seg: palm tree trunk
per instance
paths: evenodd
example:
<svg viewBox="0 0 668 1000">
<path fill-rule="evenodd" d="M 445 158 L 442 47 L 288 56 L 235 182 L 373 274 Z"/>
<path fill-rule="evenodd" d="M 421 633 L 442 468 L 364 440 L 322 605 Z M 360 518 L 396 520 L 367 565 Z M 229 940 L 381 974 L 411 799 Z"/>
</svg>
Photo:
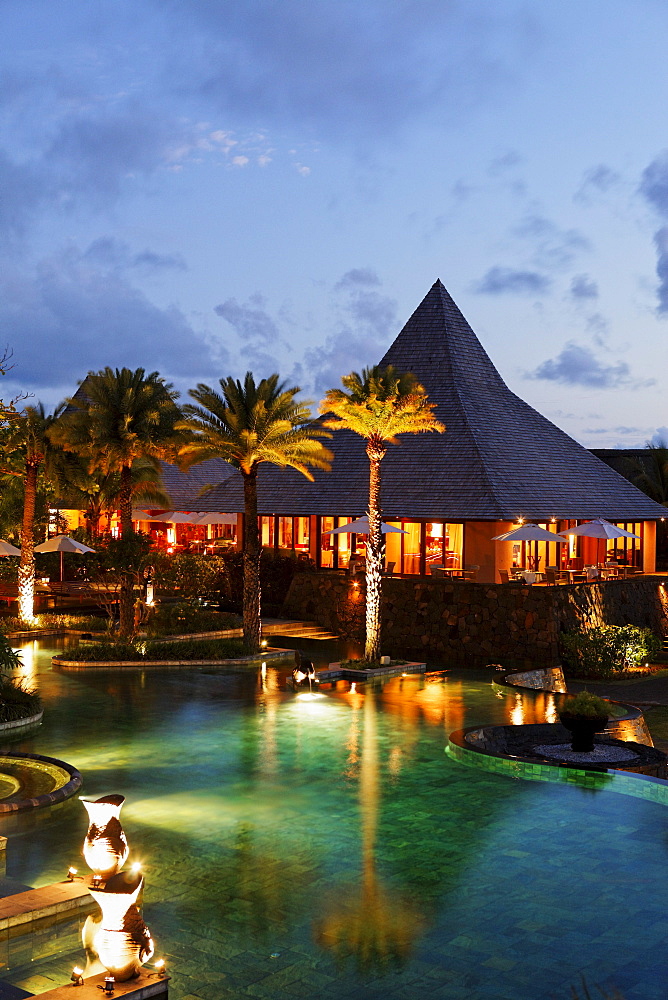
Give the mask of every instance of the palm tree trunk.
<svg viewBox="0 0 668 1000">
<path fill-rule="evenodd" d="M 35 620 L 34 609 L 35 568 L 34 549 L 34 523 L 39 463 L 27 462 L 24 481 L 24 503 L 21 533 L 21 554 L 18 572 L 18 594 L 19 616 L 22 622 L 31 623 Z"/>
<path fill-rule="evenodd" d="M 376 661 L 380 658 L 381 640 L 382 590 L 382 573 L 384 554 L 384 547 L 381 526 L 380 494 L 381 482 L 381 462 L 386 450 L 381 440 L 375 436 L 369 439 L 366 449 L 370 464 L 369 473 L 369 502 L 368 515 L 370 528 L 367 545 L 366 558 L 366 626 L 365 661 Z"/>
<path fill-rule="evenodd" d="M 122 574 L 119 596 L 119 633 L 122 638 L 130 638 L 134 630 L 134 575 L 129 571 Z M 120 474 L 119 506 L 120 510 L 120 538 L 128 539 L 132 533 L 132 475 L 130 466 L 122 466 Z"/>
<path fill-rule="evenodd" d="M 251 654 L 260 651 L 261 631 L 260 545 L 257 506 L 257 472 L 255 468 L 251 473 L 243 473 L 245 514 L 244 519 L 243 554 L 243 632 L 244 646 L 247 653 Z"/>
<path fill-rule="evenodd" d="M 132 471 L 130 466 L 121 466 L 120 477 L 119 502 L 120 518 L 120 535 L 124 538 L 129 536 L 132 532 Z"/>
</svg>

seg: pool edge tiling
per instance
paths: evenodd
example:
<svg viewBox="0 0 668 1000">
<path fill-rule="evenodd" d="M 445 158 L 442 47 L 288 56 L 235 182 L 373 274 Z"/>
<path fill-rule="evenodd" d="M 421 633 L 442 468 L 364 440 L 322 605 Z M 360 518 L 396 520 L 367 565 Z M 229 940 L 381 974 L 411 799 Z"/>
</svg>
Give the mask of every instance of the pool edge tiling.
<svg viewBox="0 0 668 1000">
<path fill-rule="evenodd" d="M 501 756 L 467 743 L 465 738 L 468 733 L 476 731 L 479 727 L 470 727 L 465 730 L 456 731 L 450 734 L 445 752 L 451 757 L 463 764 L 496 774 L 532 781 L 540 781 L 558 784 L 570 783 L 581 787 L 611 791 L 663 805 L 668 805 L 668 781 L 648 775 L 608 768 L 589 769 L 568 764 L 543 763 L 526 759 Z"/>
</svg>

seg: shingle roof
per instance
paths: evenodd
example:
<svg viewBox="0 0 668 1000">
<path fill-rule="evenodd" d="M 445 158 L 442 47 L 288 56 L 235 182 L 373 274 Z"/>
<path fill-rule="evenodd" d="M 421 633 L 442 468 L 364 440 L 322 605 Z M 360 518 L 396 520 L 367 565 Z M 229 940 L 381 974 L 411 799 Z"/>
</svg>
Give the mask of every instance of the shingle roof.
<svg viewBox="0 0 668 1000">
<path fill-rule="evenodd" d="M 437 405 L 436 416 L 447 425 L 446 434 L 405 435 L 400 446 L 390 446 L 382 465 L 382 502 L 384 517 L 429 518 L 448 520 L 508 520 L 520 515 L 531 519 L 604 517 L 614 520 L 653 519 L 665 515 L 665 511 L 508 389 L 474 333 L 441 282 L 437 280 L 379 363 L 414 373 Z M 258 478 L 259 512 L 287 515 L 355 515 L 366 511 L 368 494 L 368 463 L 363 439 L 349 431 L 337 431 L 329 445 L 336 454 L 331 473 L 315 472 L 314 484 L 295 472 L 262 464 Z M 181 509 L 242 511 L 243 497 L 240 475 L 225 466 L 225 481 L 201 498 L 195 496 L 201 487 L 190 492 L 186 478 L 173 495 L 174 506 L 178 495 Z"/>
</svg>

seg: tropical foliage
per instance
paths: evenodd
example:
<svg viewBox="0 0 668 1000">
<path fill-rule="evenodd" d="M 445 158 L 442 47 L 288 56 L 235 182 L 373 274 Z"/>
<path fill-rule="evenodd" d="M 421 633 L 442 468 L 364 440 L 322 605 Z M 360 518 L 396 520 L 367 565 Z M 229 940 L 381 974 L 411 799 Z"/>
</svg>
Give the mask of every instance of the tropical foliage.
<svg viewBox="0 0 668 1000">
<path fill-rule="evenodd" d="M 310 468 L 328 469 L 331 454 L 318 439 L 331 436 L 323 428 L 312 421 L 308 403 L 296 399 L 300 387 L 287 387 L 275 373 L 256 384 L 252 372 L 247 372 L 243 382 L 229 378 L 219 380 L 220 392 L 202 383 L 189 393 L 197 405 L 187 403 L 183 408 L 185 416 L 178 429 L 190 433 L 190 440 L 181 447 L 181 461 L 188 467 L 211 458 L 221 458 L 241 472 L 244 487 L 243 589 L 244 645 L 249 654 L 260 649 L 261 611 L 260 565 L 261 551 L 258 524 L 257 472 L 260 465 L 266 463 L 297 470 L 308 479 L 313 479 Z"/>
<path fill-rule="evenodd" d="M 98 372 L 89 372 L 76 396 L 67 400 L 67 408 L 51 430 L 52 439 L 66 450 L 74 452 L 86 460 L 89 472 L 97 471 L 103 475 L 118 474 L 120 479 L 117 495 L 121 518 L 121 535 L 132 532 L 133 465 L 140 460 L 159 472 L 159 459 L 174 457 L 178 441 L 174 426 L 180 415 L 175 402 L 178 393 L 156 371 L 147 375 L 143 367 L 135 370 L 106 368 Z"/>
<path fill-rule="evenodd" d="M 132 534 L 133 467 L 139 462 L 159 473 L 159 458 L 175 458 L 178 439 L 175 426 L 180 414 L 175 402 L 177 392 L 155 372 L 147 374 L 142 367 L 135 370 L 106 368 L 98 372 L 90 372 L 73 398 L 67 400 L 67 408 L 53 426 L 50 437 L 65 450 L 74 452 L 86 461 L 89 473 L 97 472 L 103 476 L 118 474 L 117 502 L 120 513 L 121 536 L 126 539 Z M 120 589 L 120 633 L 126 637 L 132 634 L 134 596 L 130 574 L 126 574 Z"/>
<path fill-rule="evenodd" d="M 135 642 L 109 642 L 83 645 L 62 655 L 58 658 L 79 662 L 150 661 L 195 661 L 237 659 L 245 655 L 242 639 L 208 639 L 206 640 Z"/>
<path fill-rule="evenodd" d="M 583 631 L 565 633 L 562 638 L 565 655 L 565 665 L 570 673 L 583 677 L 608 678 L 629 669 L 653 661 L 660 649 L 660 641 L 649 629 L 630 625 L 619 626 L 603 625 Z"/>
<path fill-rule="evenodd" d="M 27 407 L 11 421 L 4 436 L 6 453 L 14 464 L 21 466 L 23 481 L 23 507 L 20 537 L 21 554 L 18 571 L 18 591 L 19 615 L 24 622 L 29 623 L 34 619 L 35 566 L 34 547 L 35 518 L 40 470 L 49 459 L 53 450 L 48 437 L 56 416 L 47 415 L 42 404 Z M 6 472 L 17 474 L 10 466 Z"/>
<path fill-rule="evenodd" d="M 399 435 L 432 431 L 444 432 L 446 427 L 434 417 L 435 404 L 429 402 L 425 389 L 411 373 L 400 373 L 391 366 L 383 369 L 377 366 L 342 377 L 343 389 L 330 389 L 320 405 L 321 412 L 334 415 L 324 421 L 324 426 L 337 430 L 346 429 L 355 432 L 366 440 L 366 450 L 369 461 L 369 500 L 368 513 L 370 530 L 366 550 L 366 629 L 365 660 L 370 661 L 379 659 L 381 648 L 382 577 L 384 549 L 381 527 L 381 464 L 389 444 L 399 444 Z"/>
</svg>

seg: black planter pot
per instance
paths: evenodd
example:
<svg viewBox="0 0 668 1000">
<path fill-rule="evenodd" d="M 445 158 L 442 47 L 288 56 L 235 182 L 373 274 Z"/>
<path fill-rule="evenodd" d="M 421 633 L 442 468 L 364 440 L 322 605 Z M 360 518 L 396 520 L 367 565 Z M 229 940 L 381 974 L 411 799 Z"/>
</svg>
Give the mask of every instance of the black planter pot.
<svg viewBox="0 0 668 1000">
<path fill-rule="evenodd" d="M 561 724 L 571 733 L 571 751 L 582 753 L 594 752 L 594 735 L 605 730 L 608 720 L 607 715 L 593 718 L 564 712 L 559 715 Z"/>
</svg>

